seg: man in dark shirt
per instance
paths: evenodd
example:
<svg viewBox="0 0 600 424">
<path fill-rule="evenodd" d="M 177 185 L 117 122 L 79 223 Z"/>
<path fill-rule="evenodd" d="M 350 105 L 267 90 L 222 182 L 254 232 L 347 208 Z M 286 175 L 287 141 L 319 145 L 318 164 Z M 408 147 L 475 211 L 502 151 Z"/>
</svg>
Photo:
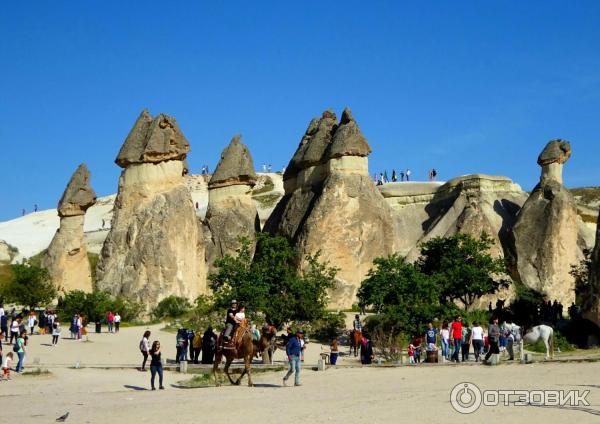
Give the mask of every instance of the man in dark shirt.
<svg viewBox="0 0 600 424">
<path fill-rule="evenodd" d="M 286 374 L 283 379 L 283 385 L 286 386 L 286 383 L 291 374 L 295 372 L 295 381 L 294 386 L 301 386 L 300 379 L 300 367 L 302 351 L 302 345 L 301 340 L 303 336 L 303 331 L 299 329 L 296 333 L 295 337 L 291 337 L 288 342 L 286 347 L 286 351 L 288 358 L 289 364 L 289 368 Z"/>
<path fill-rule="evenodd" d="M 487 363 L 492 354 L 499 354 L 499 347 L 498 345 L 500 333 L 500 329 L 498 325 L 498 318 L 494 317 L 488 329 L 488 336 L 489 348 L 488 352 L 485 357 L 484 363 Z"/>
<path fill-rule="evenodd" d="M 227 311 L 226 322 L 225 320 L 226 327 L 224 337 L 226 341 L 230 340 L 232 331 L 236 323 L 234 318 L 237 311 L 237 301 L 232 299 L 230 308 Z"/>
</svg>

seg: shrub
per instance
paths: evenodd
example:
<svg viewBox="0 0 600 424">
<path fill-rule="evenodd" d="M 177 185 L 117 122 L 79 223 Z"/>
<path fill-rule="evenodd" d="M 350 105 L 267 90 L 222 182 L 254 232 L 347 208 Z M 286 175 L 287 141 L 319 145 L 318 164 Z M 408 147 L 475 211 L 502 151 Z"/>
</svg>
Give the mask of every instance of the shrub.
<svg viewBox="0 0 600 424">
<path fill-rule="evenodd" d="M 309 331 L 311 336 L 320 341 L 328 343 L 342 334 L 345 328 L 345 314 L 342 312 L 338 313 L 326 313 L 322 318 L 315 321 L 309 326 Z"/>
<path fill-rule="evenodd" d="M 106 292 L 98 291 L 87 293 L 79 290 L 75 290 L 65 294 L 58 302 L 59 318 L 64 322 L 69 322 L 75 313 L 84 315 L 85 322 L 105 321 L 107 311 L 119 312 L 123 321 L 131 321 L 136 319 L 143 310 L 143 306 L 137 302 L 131 301 L 119 296 L 115 297 Z"/>
<path fill-rule="evenodd" d="M 167 297 L 159 302 L 152 312 L 152 316 L 156 319 L 175 318 L 180 318 L 191 310 L 192 306 L 187 298 L 172 295 Z"/>
</svg>

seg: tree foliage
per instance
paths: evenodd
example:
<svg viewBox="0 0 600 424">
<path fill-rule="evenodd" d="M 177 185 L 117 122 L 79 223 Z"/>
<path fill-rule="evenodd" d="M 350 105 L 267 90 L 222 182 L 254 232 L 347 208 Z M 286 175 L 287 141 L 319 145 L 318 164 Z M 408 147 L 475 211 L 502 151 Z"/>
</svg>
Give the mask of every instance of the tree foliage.
<svg viewBox="0 0 600 424">
<path fill-rule="evenodd" d="M 67 323 L 76 313 L 85 316 L 85 322 L 93 322 L 100 321 L 105 322 L 107 311 L 118 312 L 121 316 L 123 321 L 133 321 L 139 316 L 144 307 L 138 303 L 127 300 L 119 296 L 115 297 L 106 292 L 100 291 L 95 291 L 91 293 L 87 293 L 80 290 L 75 290 L 67 293 L 59 299 L 58 306 L 59 318 Z"/>
<path fill-rule="evenodd" d="M 235 257 L 228 255 L 216 261 L 217 272 L 209 276 L 210 286 L 213 291 L 216 306 L 225 309 L 233 298 L 245 305 L 247 315 L 263 314 L 266 321 L 279 327 L 284 323 L 294 321 L 312 321 L 323 317 L 327 303 L 327 291 L 334 287 L 337 269 L 319 261 L 319 254 L 306 256 L 306 269 L 301 275 L 297 271 L 297 255 L 287 239 L 280 236 L 274 236 L 264 233 L 258 233 L 254 257 L 252 253 L 250 243 L 247 239 L 242 239 L 242 245 Z"/>
<path fill-rule="evenodd" d="M 8 283 L 3 286 L 2 293 L 4 298 L 8 301 L 33 308 L 50 303 L 55 298 L 57 291 L 50 279 L 48 271 L 44 268 L 26 263 L 21 264 L 15 264 L 11 265 L 11 277 Z"/>
<path fill-rule="evenodd" d="M 592 262 L 591 255 L 591 251 L 587 249 L 583 250 L 584 257 L 579 263 L 571 266 L 570 275 L 575 279 L 575 291 L 577 304 L 581 307 L 582 311 L 586 312 L 592 310 L 597 303 L 599 294 L 597 288 L 593 288 L 589 278 Z"/>
<path fill-rule="evenodd" d="M 494 242 L 484 231 L 478 240 L 467 234 L 460 233 L 449 237 L 437 237 L 428 241 L 421 246 L 421 256 L 417 263 L 421 272 L 429 277 L 441 290 L 441 303 L 452 303 L 459 300 L 468 310 L 477 299 L 484 295 L 494 293 L 502 286 L 508 286 L 508 282 L 499 276 L 507 271 L 504 259 L 494 258 L 488 253 Z"/>
<path fill-rule="evenodd" d="M 173 318 L 177 318 L 182 316 L 191 310 L 192 306 L 187 298 L 172 295 L 167 297 L 160 301 L 156 307 L 152 310 L 152 316 L 156 319 Z"/>
</svg>

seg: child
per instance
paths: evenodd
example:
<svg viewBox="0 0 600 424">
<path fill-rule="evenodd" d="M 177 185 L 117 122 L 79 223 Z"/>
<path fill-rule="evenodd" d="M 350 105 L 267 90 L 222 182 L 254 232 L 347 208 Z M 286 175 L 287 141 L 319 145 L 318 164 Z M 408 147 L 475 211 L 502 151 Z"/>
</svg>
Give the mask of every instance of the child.
<svg viewBox="0 0 600 424">
<path fill-rule="evenodd" d="M 60 323 L 57 321 L 56 320 L 53 324 L 52 329 L 52 345 L 55 346 L 57 345 L 59 337 L 61 332 Z"/>
<path fill-rule="evenodd" d="M 414 356 L 416 348 L 415 347 L 412 343 L 411 343 L 408 348 L 407 352 L 408 352 L 409 359 L 409 363 L 411 364 L 415 364 L 415 360 Z"/>
<path fill-rule="evenodd" d="M 3 375 L 0 379 L 0 380 L 3 378 L 7 380 L 11 380 L 10 375 L 10 369 L 11 363 L 13 359 L 13 352 L 8 352 L 4 357 L 2 363 L 2 367 Z"/>
<path fill-rule="evenodd" d="M 245 325 L 245 306 L 241 305 L 240 306 L 238 312 L 235 314 L 234 319 L 238 325 Z"/>
</svg>

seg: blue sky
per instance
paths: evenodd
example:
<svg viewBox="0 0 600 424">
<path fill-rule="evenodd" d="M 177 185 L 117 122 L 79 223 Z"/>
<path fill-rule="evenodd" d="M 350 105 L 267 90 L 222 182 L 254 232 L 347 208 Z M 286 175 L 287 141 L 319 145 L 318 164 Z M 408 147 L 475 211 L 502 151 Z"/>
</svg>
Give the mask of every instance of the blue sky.
<svg viewBox="0 0 600 424">
<path fill-rule="evenodd" d="M 565 183 L 569 186 L 600 185 L 600 1 L 395 2 L 376 1 L 312 2 L 229 2 L 31 1 L 4 3 L 0 17 L 0 220 L 11 219 L 37 203 L 41 209 L 55 207 L 72 172 L 80 162 L 86 162 L 92 171 L 92 183 L 99 196 L 115 192 L 120 170 L 113 162 L 124 139 L 143 107 L 175 116 L 193 148 L 188 160 L 196 173 L 205 162 L 214 168 L 220 153 L 235 133 L 241 132 L 257 164 L 271 163 L 275 170 L 287 165 L 310 119 L 330 107 L 339 113 L 348 105 L 372 146 L 370 171 L 411 168 L 416 179 L 426 179 L 428 169 L 436 166 L 442 179 L 478 172 L 509 176 L 529 190 L 540 176 L 535 158 L 549 139 L 561 137 L 572 141 L 573 157 L 565 166 Z"/>
</svg>

